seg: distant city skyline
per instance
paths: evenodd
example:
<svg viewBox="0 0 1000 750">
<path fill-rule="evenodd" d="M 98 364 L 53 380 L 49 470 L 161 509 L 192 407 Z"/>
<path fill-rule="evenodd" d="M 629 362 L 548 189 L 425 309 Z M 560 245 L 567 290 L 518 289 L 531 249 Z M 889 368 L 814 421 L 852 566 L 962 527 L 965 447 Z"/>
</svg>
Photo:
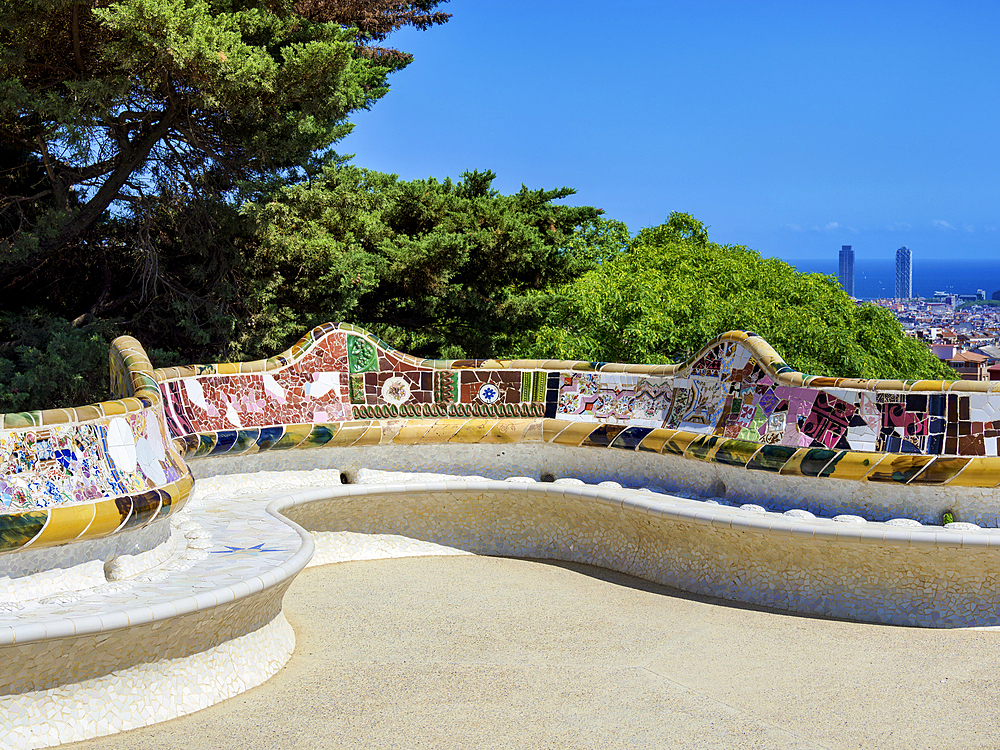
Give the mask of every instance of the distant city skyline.
<svg viewBox="0 0 1000 750">
<path fill-rule="evenodd" d="M 393 34 L 388 43 L 415 55 L 412 65 L 389 78 L 393 89 L 369 111 L 354 117 L 355 132 L 335 147 L 361 165 L 411 178 L 457 178 L 466 169 L 490 169 L 498 174 L 494 187 L 502 192 L 568 186 L 579 190 L 567 203 L 597 206 L 635 231 L 665 221 L 671 211 L 689 212 L 707 225 L 714 242 L 743 245 L 786 260 L 829 258 L 830 248 L 850 243 L 858 255 L 891 261 L 901 244 L 917 250 L 921 259 L 990 259 L 1000 253 L 1000 141 L 994 134 L 1000 115 L 1000 61 L 993 36 L 1000 25 L 1000 2 L 905 2 L 816 4 L 762 0 L 758 3 L 682 3 L 669 0 L 637 0 L 617 6 L 613 15 L 597 0 L 453 0 L 441 8 L 455 14 L 443 27 Z"/>
<path fill-rule="evenodd" d="M 904 246 L 910 253 L 909 275 L 911 288 L 909 296 L 901 295 L 896 286 L 898 272 L 902 270 L 896 258 L 872 257 L 851 246 L 841 246 L 839 253 L 828 251 L 824 259 L 804 259 L 790 262 L 799 272 L 818 273 L 834 276 L 843 288 L 843 263 L 847 263 L 845 250 L 850 249 L 850 265 L 853 271 L 854 297 L 858 299 L 908 299 L 934 296 L 936 292 L 959 295 L 970 295 L 981 289 L 985 291 L 987 299 L 1000 290 L 1000 257 L 986 261 L 932 257 L 928 258 Z"/>
</svg>

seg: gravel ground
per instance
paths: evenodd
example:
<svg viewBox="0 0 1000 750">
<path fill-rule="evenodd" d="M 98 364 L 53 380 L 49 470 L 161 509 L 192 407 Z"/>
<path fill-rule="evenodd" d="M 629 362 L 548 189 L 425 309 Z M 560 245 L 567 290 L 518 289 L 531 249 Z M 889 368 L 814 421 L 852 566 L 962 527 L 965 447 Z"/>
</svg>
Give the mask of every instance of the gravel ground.
<svg viewBox="0 0 1000 750">
<path fill-rule="evenodd" d="M 782 614 L 693 596 L 608 571 L 572 564 L 462 556 L 379 560 L 322 566 L 300 573 L 285 599 L 285 613 L 298 635 L 295 653 L 287 666 L 264 685 L 209 709 L 155 726 L 66 746 L 77 748 L 282 748 L 602 748 L 994 748 L 1000 746 L 1000 726 L 996 721 L 1000 652 L 995 631 L 936 631 L 851 623 Z"/>
</svg>

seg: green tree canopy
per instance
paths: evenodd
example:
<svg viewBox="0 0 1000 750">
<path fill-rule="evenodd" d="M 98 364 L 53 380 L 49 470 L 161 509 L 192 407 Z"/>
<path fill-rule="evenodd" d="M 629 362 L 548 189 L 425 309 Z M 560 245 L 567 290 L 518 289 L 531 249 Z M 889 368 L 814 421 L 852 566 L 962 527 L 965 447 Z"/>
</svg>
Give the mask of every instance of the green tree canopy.
<svg viewBox="0 0 1000 750">
<path fill-rule="evenodd" d="M 242 181 L 300 165 L 350 131 L 347 114 L 369 106 L 387 92 L 387 74 L 407 64 L 409 56 L 369 45 L 401 25 L 425 26 L 446 21 L 447 15 L 432 10 L 441 0 L 405 2 L 382 0 L 240 0 L 2 0 L 0 6 L 0 168 L 12 173 L 30 165 L 30 175 L 0 176 L 8 190 L 0 199 L 0 257 L 1 271 L 21 282 L 48 262 L 45 272 L 54 273 L 57 256 L 85 239 L 87 231 L 114 205 L 119 213 L 142 214 L 148 196 L 165 190 L 192 195 L 208 189 L 229 190 Z"/>
<path fill-rule="evenodd" d="M 847 377 L 952 379 L 956 376 L 921 343 L 905 336 L 899 323 L 888 310 L 869 304 L 856 305 L 831 276 L 799 273 L 781 260 L 762 258 L 757 252 L 741 246 L 723 246 L 709 241 L 706 228 L 690 215 L 674 213 L 666 224 L 641 231 L 627 250 L 558 290 L 557 312 L 522 347 L 522 353 L 532 356 L 590 360 L 649 363 L 680 361 L 726 330 L 748 330 L 763 336 L 795 369 L 812 374 Z"/>
<path fill-rule="evenodd" d="M 574 194 L 572 189 L 543 190 L 523 188 L 513 195 L 502 195 L 492 188 L 493 172 L 465 172 L 459 181 L 428 179 L 407 181 L 350 165 L 331 163 L 308 181 L 281 188 L 265 200 L 245 206 L 245 213 L 254 219 L 258 231 L 247 255 L 248 318 L 240 348 L 244 351 L 272 352 L 286 345 L 311 326 L 327 320 L 347 320 L 366 327 L 400 348 L 422 356 L 485 357 L 503 353 L 512 339 L 542 322 L 538 291 L 566 282 L 596 265 L 595 260 L 573 246 L 576 229 L 596 226 L 598 209 L 560 205 L 554 202 Z"/>
<path fill-rule="evenodd" d="M 543 291 L 568 282 L 617 254 L 630 237 L 622 224 L 601 219 L 599 209 L 561 205 L 573 189 L 528 189 L 504 196 L 492 187 L 495 175 L 488 171 L 465 172 L 458 181 L 429 179 L 407 181 L 332 159 L 310 171 L 308 179 L 274 188 L 236 209 L 222 201 L 163 193 L 143 222 L 157 248 L 159 290 L 146 301 L 134 297 L 118 309 L 129 316 L 116 326 L 142 340 L 157 365 L 271 356 L 292 344 L 311 327 L 330 320 L 360 324 L 405 351 L 428 357 L 486 357 L 507 354 L 524 333 L 544 323 L 552 298 Z M 92 386 L 90 401 L 106 396 L 106 342 L 117 327 L 99 316 L 86 316 L 74 328 L 66 318 L 68 310 L 51 305 L 0 315 L 0 329 L 13 344 L 0 345 L 0 411 L 65 403 L 58 390 L 45 385 L 47 372 L 67 372 L 77 366 L 92 368 L 79 384 Z M 110 296 L 123 300 L 137 285 L 131 275 L 113 274 Z M 73 280 L 61 277 L 52 281 L 61 298 L 74 298 Z M 106 256 L 116 268 L 127 261 L 113 242 Z M 105 229 L 108 238 L 128 230 L 128 224 L 109 222 Z"/>
</svg>

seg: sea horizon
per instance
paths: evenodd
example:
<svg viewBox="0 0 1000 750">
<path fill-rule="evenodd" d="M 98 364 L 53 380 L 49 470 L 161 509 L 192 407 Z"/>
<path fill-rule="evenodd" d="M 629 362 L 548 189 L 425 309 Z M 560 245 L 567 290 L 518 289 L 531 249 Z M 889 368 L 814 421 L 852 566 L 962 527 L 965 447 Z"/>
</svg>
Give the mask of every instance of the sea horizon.
<svg viewBox="0 0 1000 750">
<path fill-rule="evenodd" d="M 932 297 L 938 290 L 950 294 L 975 294 L 978 289 L 984 289 L 988 300 L 1000 287 L 1000 260 L 990 261 L 963 258 L 948 260 L 938 258 L 925 260 L 915 256 L 912 262 L 912 284 L 914 297 Z M 855 297 L 859 299 L 893 298 L 895 294 L 895 259 L 865 259 L 855 257 Z M 799 271 L 807 273 L 819 273 L 836 276 L 838 272 L 838 258 L 835 254 L 832 258 L 781 259 Z"/>
</svg>

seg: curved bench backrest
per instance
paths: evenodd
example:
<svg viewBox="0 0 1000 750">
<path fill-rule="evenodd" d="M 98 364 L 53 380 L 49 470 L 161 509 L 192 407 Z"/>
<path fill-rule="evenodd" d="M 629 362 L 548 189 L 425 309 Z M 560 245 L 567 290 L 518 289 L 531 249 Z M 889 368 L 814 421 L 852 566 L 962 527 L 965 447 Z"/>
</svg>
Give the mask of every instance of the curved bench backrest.
<svg viewBox="0 0 1000 750">
<path fill-rule="evenodd" d="M 33 549 L 99 538 L 125 530 L 140 528 L 179 509 L 187 498 L 192 484 L 190 473 L 165 430 L 161 401 L 150 362 L 140 344 L 132 337 L 121 337 L 112 344 L 110 356 L 112 389 L 118 399 L 81 407 L 0 415 L 0 554 L 29 547 Z"/>
<path fill-rule="evenodd" d="M 810 376 L 793 371 L 763 339 L 748 332 L 729 332 L 716 338 L 690 359 L 678 365 L 644 365 L 542 360 L 427 360 L 401 353 L 361 329 L 342 323 L 317 327 L 286 352 L 266 360 L 153 370 L 140 344 L 129 336 L 116 339 L 111 350 L 112 389 L 118 400 L 82 407 L 0 415 L 0 552 L 93 538 L 144 525 L 173 511 L 186 499 L 192 480 L 178 450 L 189 457 L 272 449 L 378 443 L 391 433 L 398 443 L 402 420 L 467 420 L 447 432 L 449 441 L 468 442 L 480 433 L 497 432 L 496 440 L 542 440 L 562 445 L 627 448 L 791 475 L 982 487 L 996 487 L 1000 425 L 1000 383 L 862 380 Z M 412 442 L 433 441 L 436 431 L 429 428 Z"/>
<path fill-rule="evenodd" d="M 189 456 L 247 450 L 251 443 L 263 451 L 286 437 L 280 426 L 325 425 L 372 419 L 466 417 L 520 418 L 539 417 L 606 426 L 605 435 L 629 430 L 629 441 L 637 445 L 652 429 L 678 430 L 693 436 L 709 435 L 755 445 L 933 456 L 997 456 L 1000 412 L 1000 383 L 864 380 L 810 376 L 793 371 L 762 338 L 742 331 L 725 333 L 680 365 L 641 365 L 535 360 L 422 360 L 399 352 L 354 326 L 328 324 L 315 329 L 283 355 L 257 362 L 191 366 L 157 371 L 171 434 L 186 441 Z"/>
</svg>

